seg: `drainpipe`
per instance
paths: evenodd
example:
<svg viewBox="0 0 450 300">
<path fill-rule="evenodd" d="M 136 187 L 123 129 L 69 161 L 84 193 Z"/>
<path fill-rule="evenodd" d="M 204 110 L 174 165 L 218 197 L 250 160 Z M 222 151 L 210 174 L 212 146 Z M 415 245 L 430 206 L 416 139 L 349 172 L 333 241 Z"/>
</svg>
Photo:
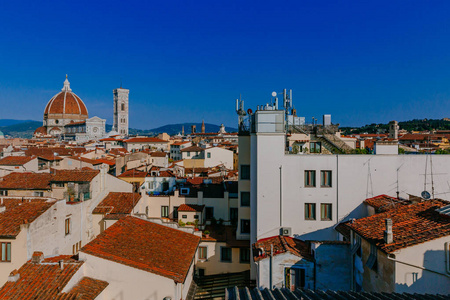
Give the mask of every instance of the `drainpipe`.
<svg viewBox="0 0 450 300">
<path fill-rule="evenodd" d="M 271 244 L 271 248 L 270 263 L 270 275 L 269 280 L 270 290 L 272 290 L 273 286 L 273 244 Z"/>
<path fill-rule="evenodd" d="M 283 197 L 282 190 L 283 185 L 282 184 L 282 166 L 279 167 L 280 173 L 280 227 L 284 226 L 283 225 L 282 218 L 283 217 L 282 212 L 282 201 Z"/>
</svg>

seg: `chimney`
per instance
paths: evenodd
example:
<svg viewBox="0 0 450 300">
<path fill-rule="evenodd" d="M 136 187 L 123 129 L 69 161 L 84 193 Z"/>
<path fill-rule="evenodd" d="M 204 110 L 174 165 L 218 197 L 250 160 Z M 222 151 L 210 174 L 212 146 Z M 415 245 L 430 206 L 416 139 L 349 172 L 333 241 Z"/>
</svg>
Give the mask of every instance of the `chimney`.
<svg viewBox="0 0 450 300">
<path fill-rule="evenodd" d="M 64 268 L 64 261 L 63 260 L 59 260 L 59 266 L 62 271 Z"/>
<path fill-rule="evenodd" d="M 20 275 L 17 269 L 13 270 L 10 274 L 8 278 L 8 282 L 15 282 L 19 280 L 20 279 Z"/>
<path fill-rule="evenodd" d="M 32 256 L 31 262 L 34 263 L 38 264 L 38 263 L 42 262 L 44 257 L 43 252 L 37 251 L 35 251 Z"/>
<path fill-rule="evenodd" d="M 392 224 L 392 219 L 385 219 L 385 226 L 386 228 L 384 232 L 384 241 L 386 244 L 390 244 L 393 243 L 393 239 Z"/>
</svg>

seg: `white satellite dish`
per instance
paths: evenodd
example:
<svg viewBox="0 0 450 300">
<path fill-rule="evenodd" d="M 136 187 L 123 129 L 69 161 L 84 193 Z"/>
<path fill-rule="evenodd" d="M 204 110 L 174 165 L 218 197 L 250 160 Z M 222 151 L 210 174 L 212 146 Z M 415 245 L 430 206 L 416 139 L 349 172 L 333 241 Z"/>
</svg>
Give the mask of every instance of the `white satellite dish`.
<svg viewBox="0 0 450 300">
<path fill-rule="evenodd" d="M 277 95 L 278 94 L 274 91 L 273 93 L 272 91 L 272 97 L 276 97 Z"/>
<path fill-rule="evenodd" d="M 425 190 L 425 191 L 422 192 L 421 195 L 423 199 L 427 200 L 431 198 L 431 196 L 429 192 Z"/>
</svg>

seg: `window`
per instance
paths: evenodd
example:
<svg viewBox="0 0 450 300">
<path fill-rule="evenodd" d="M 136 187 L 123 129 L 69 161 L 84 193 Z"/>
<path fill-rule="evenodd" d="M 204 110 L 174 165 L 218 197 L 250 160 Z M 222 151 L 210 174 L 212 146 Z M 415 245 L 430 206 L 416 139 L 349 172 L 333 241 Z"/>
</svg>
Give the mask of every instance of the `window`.
<svg viewBox="0 0 450 300">
<path fill-rule="evenodd" d="M 241 192 L 241 206 L 244 207 L 249 207 L 250 205 L 250 192 Z"/>
<path fill-rule="evenodd" d="M 176 206 L 174 207 L 173 208 L 173 219 L 178 219 L 178 208 L 180 207 Z"/>
<path fill-rule="evenodd" d="M 377 267 L 377 248 L 375 245 L 371 244 L 370 247 L 370 254 L 368 259 L 366 263 L 366 266 L 371 269 L 377 272 L 378 268 Z"/>
<path fill-rule="evenodd" d="M 194 219 L 199 219 L 199 215 L 195 214 L 197 215 L 194 215 Z"/>
<path fill-rule="evenodd" d="M 316 171 L 314 170 L 305 170 L 305 187 L 315 187 L 316 185 Z"/>
<path fill-rule="evenodd" d="M 232 248 L 226 247 L 221 247 L 221 261 L 224 262 L 232 262 Z"/>
<path fill-rule="evenodd" d="M 206 261 L 207 257 L 207 247 L 199 247 L 198 254 L 198 259 L 205 259 Z"/>
<path fill-rule="evenodd" d="M 125 104 L 123 103 L 121 103 L 121 110 L 124 111 L 125 109 Z"/>
<path fill-rule="evenodd" d="M 321 143 L 319 142 L 310 142 L 310 153 L 321 153 Z"/>
<path fill-rule="evenodd" d="M 187 157 L 191 157 L 189 156 L 191 155 L 189 151 L 187 153 Z"/>
<path fill-rule="evenodd" d="M 209 151 L 207 154 L 207 158 L 211 158 L 211 153 Z"/>
<path fill-rule="evenodd" d="M 241 165 L 241 179 L 245 180 L 249 180 L 250 178 L 250 166 L 248 165 Z"/>
<path fill-rule="evenodd" d="M 305 220 L 316 220 L 316 204 L 314 203 L 305 203 Z"/>
<path fill-rule="evenodd" d="M 8 191 L 6 190 L 0 190 L 0 196 L 8 196 Z"/>
<path fill-rule="evenodd" d="M 55 182 L 55 187 L 62 187 L 63 188 L 64 187 L 64 183 L 62 182 L 57 182 L 56 184 Z"/>
<path fill-rule="evenodd" d="M 161 217 L 164 218 L 168 218 L 169 216 L 169 207 L 167 206 L 161 206 Z"/>
<path fill-rule="evenodd" d="M 182 215 L 183 220 L 184 219 L 187 219 L 187 215 Z"/>
<path fill-rule="evenodd" d="M 240 248 L 240 263 L 249 263 L 250 261 L 250 249 L 248 248 Z"/>
<path fill-rule="evenodd" d="M 208 220 L 212 219 L 214 216 L 214 207 L 206 207 L 205 210 L 205 218 Z"/>
<path fill-rule="evenodd" d="M 70 233 L 70 218 L 66 218 L 65 221 L 65 235 L 71 234 Z"/>
<path fill-rule="evenodd" d="M 321 220 L 332 220 L 332 204 L 321 203 Z"/>
<path fill-rule="evenodd" d="M 44 192 L 35 191 L 33 194 L 33 196 L 39 197 L 43 197 L 44 196 Z"/>
<path fill-rule="evenodd" d="M 9 242 L 1 242 L 1 254 L 0 261 L 3 262 L 10 262 L 11 260 L 11 243 Z"/>
<path fill-rule="evenodd" d="M 238 208 L 230 208 L 230 220 L 233 221 L 237 221 L 238 217 Z"/>
<path fill-rule="evenodd" d="M 244 234 L 249 234 L 250 232 L 250 220 L 248 219 L 241 219 L 241 233 Z"/>
<path fill-rule="evenodd" d="M 332 171 L 326 171 L 322 170 L 321 173 L 321 187 L 332 187 Z"/>
</svg>

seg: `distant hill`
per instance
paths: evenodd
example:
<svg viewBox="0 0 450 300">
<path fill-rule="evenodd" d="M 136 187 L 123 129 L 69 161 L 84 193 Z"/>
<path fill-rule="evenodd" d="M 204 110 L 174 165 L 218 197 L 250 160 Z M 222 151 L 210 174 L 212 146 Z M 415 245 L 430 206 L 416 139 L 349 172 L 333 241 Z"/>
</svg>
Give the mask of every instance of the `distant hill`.
<svg viewBox="0 0 450 300">
<path fill-rule="evenodd" d="M 27 138 L 31 138 L 34 132 L 38 127 L 42 126 L 42 122 L 29 120 L 0 119 L 0 130 L 7 136 L 14 137 Z M 181 132 L 183 124 L 185 129 L 185 133 L 187 134 L 191 132 L 191 125 L 196 125 L 197 132 L 201 132 L 201 123 L 185 123 L 181 124 L 171 124 L 148 130 L 137 129 L 129 128 L 129 135 L 148 135 L 152 136 L 161 133 L 165 132 L 171 135 L 175 135 Z M 205 132 L 218 132 L 220 128 L 220 125 L 209 124 L 205 123 Z M 235 132 L 238 130 L 234 128 L 229 128 L 225 127 L 227 132 Z M 106 131 L 108 132 L 112 130 L 112 125 L 106 124 Z"/>
<path fill-rule="evenodd" d="M 399 122 L 399 128 L 409 131 L 418 131 L 441 130 L 450 130 L 450 119 L 414 119 L 412 120 Z M 385 133 L 389 131 L 389 125 L 381 123 L 377 124 L 373 123 L 359 127 L 340 127 L 344 134 L 373 133 Z"/>
</svg>

